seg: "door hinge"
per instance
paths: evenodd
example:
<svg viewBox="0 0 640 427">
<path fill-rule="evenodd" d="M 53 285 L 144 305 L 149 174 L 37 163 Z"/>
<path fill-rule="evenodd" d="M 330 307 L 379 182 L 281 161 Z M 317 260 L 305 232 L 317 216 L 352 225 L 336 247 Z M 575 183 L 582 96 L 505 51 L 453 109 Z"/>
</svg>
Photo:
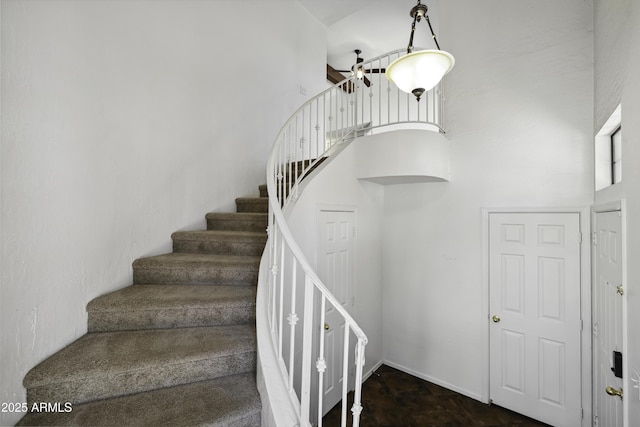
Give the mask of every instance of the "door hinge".
<svg viewBox="0 0 640 427">
<path fill-rule="evenodd" d="M 598 337 L 598 324 L 596 323 L 595 322 L 592 326 L 592 333 L 594 337 Z"/>
<path fill-rule="evenodd" d="M 592 235 L 592 244 L 595 246 L 597 246 L 597 232 L 593 232 Z"/>
</svg>

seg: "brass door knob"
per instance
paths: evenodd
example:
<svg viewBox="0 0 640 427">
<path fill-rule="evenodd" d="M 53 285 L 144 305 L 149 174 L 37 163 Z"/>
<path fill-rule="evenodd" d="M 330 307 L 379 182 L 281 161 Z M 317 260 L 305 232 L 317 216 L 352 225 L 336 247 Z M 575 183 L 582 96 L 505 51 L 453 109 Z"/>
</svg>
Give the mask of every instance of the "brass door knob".
<svg viewBox="0 0 640 427">
<path fill-rule="evenodd" d="M 330 328 L 329 324 L 325 323 L 324 326 L 324 330 L 326 331 L 330 329 Z"/>
<path fill-rule="evenodd" d="M 496 323 L 500 322 L 501 319 L 500 318 L 498 315 L 494 315 L 493 317 L 492 315 L 492 320 L 495 324 Z"/>
<path fill-rule="evenodd" d="M 621 398 L 622 400 L 623 396 L 623 392 L 622 388 L 618 389 L 616 389 L 610 386 L 608 386 L 605 391 L 606 391 L 607 394 L 613 396 L 617 396 Z"/>
</svg>

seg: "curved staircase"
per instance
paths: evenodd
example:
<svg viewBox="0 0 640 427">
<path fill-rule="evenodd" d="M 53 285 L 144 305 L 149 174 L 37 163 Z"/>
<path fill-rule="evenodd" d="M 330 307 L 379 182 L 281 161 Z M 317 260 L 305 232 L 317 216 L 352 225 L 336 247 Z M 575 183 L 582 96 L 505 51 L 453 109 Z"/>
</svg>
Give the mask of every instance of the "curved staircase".
<svg viewBox="0 0 640 427">
<path fill-rule="evenodd" d="M 261 403 L 256 387 L 255 373 L 256 363 L 255 304 L 259 262 L 266 240 L 268 203 L 265 186 L 260 186 L 260 198 L 236 198 L 237 213 L 207 213 L 207 230 L 177 232 L 173 234 L 173 253 L 140 259 L 133 262 L 133 285 L 97 298 L 88 304 L 88 333 L 35 367 L 24 378 L 29 409 L 40 409 L 27 414 L 17 425 L 168 425 L 259 426 L 261 422 Z"/>
</svg>

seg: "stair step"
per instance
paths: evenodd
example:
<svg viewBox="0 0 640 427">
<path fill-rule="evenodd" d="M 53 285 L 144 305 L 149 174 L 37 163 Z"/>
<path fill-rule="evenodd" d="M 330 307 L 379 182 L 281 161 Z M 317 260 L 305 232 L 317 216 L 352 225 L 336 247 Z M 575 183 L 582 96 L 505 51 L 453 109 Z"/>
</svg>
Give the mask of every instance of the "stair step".
<svg viewBox="0 0 640 427">
<path fill-rule="evenodd" d="M 251 198 L 245 197 L 247 198 L 237 198 L 236 201 L 237 212 L 256 213 L 268 213 L 268 198 L 262 197 L 255 197 Z"/>
<path fill-rule="evenodd" d="M 96 332 L 208 326 L 242 324 L 255 324 L 255 308 L 256 286 L 210 286 L 176 285 L 133 285 L 92 300 L 87 307 L 89 332 Z"/>
<path fill-rule="evenodd" d="M 244 256 L 173 253 L 140 259 L 133 262 L 133 270 L 134 284 L 189 285 L 256 285 L 257 281 L 260 256 Z"/>
<path fill-rule="evenodd" d="M 206 214 L 207 226 L 208 230 L 248 231 L 261 232 L 265 232 L 268 224 L 268 213 L 219 213 L 215 212 Z"/>
<path fill-rule="evenodd" d="M 25 416 L 17 425 L 93 425 L 97 426 L 114 425 L 155 425 L 187 426 L 204 425 L 219 427 L 259 427 L 261 422 L 261 406 L 260 397 L 257 392 L 254 374 L 240 374 L 218 378 L 213 380 L 200 382 L 110 399 L 74 405 L 71 413 L 32 413 Z"/>
<path fill-rule="evenodd" d="M 172 234 L 173 244 L 173 251 L 176 253 L 193 253 L 224 254 L 245 255 L 260 256 L 265 248 L 267 236 L 265 231 L 259 232 L 226 231 L 218 230 L 204 230 L 202 231 L 187 231 L 177 232 Z"/>
<path fill-rule="evenodd" d="M 239 325 L 176 329 L 93 333 L 87 334 L 47 359 L 28 372 L 24 380 L 29 408 L 35 402 L 63 402 L 80 403 L 136 393 L 248 372 L 254 372 L 256 355 L 255 330 L 254 325 Z"/>
<path fill-rule="evenodd" d="M 260 197 L 268 197 L 267 185 L 265 184 L 261 184 L 263 185 L 259 185 L 259 191 Z"/>
</svg>

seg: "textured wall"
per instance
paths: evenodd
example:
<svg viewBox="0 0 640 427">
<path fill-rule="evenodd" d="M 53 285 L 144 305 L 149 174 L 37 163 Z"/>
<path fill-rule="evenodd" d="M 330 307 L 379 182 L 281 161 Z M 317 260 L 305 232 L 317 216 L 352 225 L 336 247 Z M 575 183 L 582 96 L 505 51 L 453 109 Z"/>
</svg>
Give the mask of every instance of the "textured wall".
<svg viewBox="0 0 640 427">
<path fill-rule="evenodd" d="M 445 85 L 446 135 L 451 144 L 451 182 L 390 186 L 385 189 L 383 324 L 385 359 L 415 373 L 477 398 L 483 393 L 483 326 L 488 319 L 482 317 L 482 207 L 533 207 L 588 206 L 592 200 L 593 59 L 592 44 L 592 9 L 590 1 L 579 0 L 561 1 L 460 0 L 453 2 L 440 2 L 439 44 L 456 57 L 456 66 L 447 77 Z"/>
<path fill-rule="evenodd" d="M 595 196 L 595 205 L 624 199 L 626 203 L 626 286 L 625 295 L 627 299 L 627 350 L 625 355 L 627 366 L 623 388 L 625 393 L 624 401 L 627 406 L 628 426 L 640 425 L 640 390 L 632 388 L 629 380 L 633 377 L 640 379 L 640 265 L 637 261 L 640 257 L 640 175 L 640 123 L 637 119 L 640 115 L 640 35 L 640 4 L 634 0 L 594 0 L 595 94 L 595 132 L 599 129 L 618 105 L 622 104 L 622 136 L 622 182 L 597 192 Z"/>
<path fill-rule="evenodd" d="M 325 87 L 325 29 L 294 0 L 94 1 L 32 1 L 2 0 L 2 217 L 0 400 L 21 402 L 25 398 L 21 379 L 31 367 L 86 332 L 86 304 L 94 297 L 130 284 L 133 259 L 170 250 L 170 233 L 179 229 L 204 227 L 205 212 L 234 209 L 234 197 L 257 194 L 257 185 L 264 182 L 265 159 L 280 126 L 305 99 L 299 87 L 312 95 Z M 20 415 L 2 413 L 0 425 L 15 423 Z"/>
</svg>

